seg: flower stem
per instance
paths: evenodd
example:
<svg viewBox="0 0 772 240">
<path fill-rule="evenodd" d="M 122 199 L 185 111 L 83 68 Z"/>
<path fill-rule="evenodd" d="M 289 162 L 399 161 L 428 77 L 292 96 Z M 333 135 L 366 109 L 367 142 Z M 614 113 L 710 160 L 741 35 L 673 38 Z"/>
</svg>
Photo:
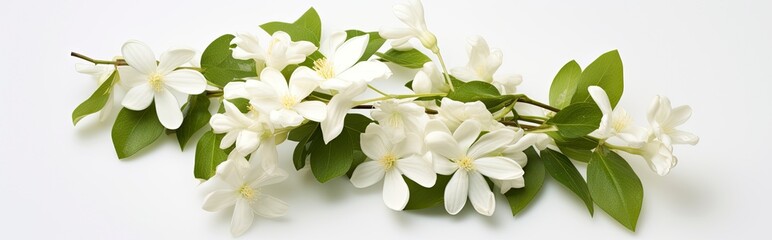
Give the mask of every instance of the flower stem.
<svg viewBox="0 0 772 240">
<path fill-rule="evenodd" d="M 417 98 L 424 97 L 439 97 L 446 96 L 446 94 L 444 93 L 429 93 L 425 94 L 406 94 L 388 95 L 380 97 L 368 99 L 363 100 L 354 102 L 354 105 L 361 105 L 373 102 L 378 101 L 393 99 Z"/>
<path fill-rule="evenodd" d="M 436 52 L 434 52 L 438 58 L 441 66 L 442 67 L 445 80 L 449 87 L 451 92 L 455 90 L 451 79 L 445 63 L 441 53 L 438 48 Z"/>
<path fill-rule="evenodd" d="M 96 64 L 107 64 L 119 66 L 122 65 L 129 65 L 122 59 L 118 59 L 114 61 L 103 60 L 99 60 L 91 58 L 82 54 L 74 52 L 71 52 L 71 56 Z"/>
<path fill-rule="evenodd" d="M 376 92 L 382 95 L 383 96 L 389 96 L 389 94 L 382 91 L 369 84 L 368 83 L 367 87 Z"/>
<path fill-rule="evenodd" d="M 544 103 L 531 99 L 525 96 L 523 96 L 516 101 L 529 104 L 536 106 L 549 110 L 556 113 L 560 111 L 560 109 L 556 108 Z"/>
<path fill-rule="evenodd" d="M 632 154 L 641 155 L 641 150 L 637 148 L 631 147 L 619 146 L 611 144 L 610 144 L 607 142 L 602 142 L 601 144 L 611 149 L 624 151 Z"/>
</svg>

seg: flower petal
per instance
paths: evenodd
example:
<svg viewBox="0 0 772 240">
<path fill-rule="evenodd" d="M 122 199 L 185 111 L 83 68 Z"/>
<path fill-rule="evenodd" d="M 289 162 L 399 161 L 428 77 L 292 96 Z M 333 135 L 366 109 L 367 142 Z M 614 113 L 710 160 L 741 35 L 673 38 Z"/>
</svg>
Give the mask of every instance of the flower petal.
<svg viewBox="0 0 772 240">
<path fill-rule="evenodd" d="M 470 147 L 475 141 L 479 136 L 481 132 L 481 125 L 478 121 L 472 120 L 468 120 L 461 123 L 457 129 L 453 132 L 453 138 L 457 141 L 461 151 L 467 153 Z"/>
<path fill-rule="evenodd" d="M 476 170 L 482 174 L 488 177 L 496 179 L 505 180 L 509 180 L 517 178 L 523 176 L 524 172 L 520 166 L 513 160 L 508 158 L 502 157 L 486 157 L 484 158 L 476 159 L 473 163 Z"/>
<path fill-rule="evenodd" d="M 364 154 L 369 158 L 375 160 L 379 160 L 387 154 L 392 146 L 387 146 L 387 143 L 383 141 L 382 137 L 380 135 L 369 133 L 365 133 L 361 134 L 360 141 L 361 147 Z"/>
<path fill-rule="evenodd" d="M 409 190 L 407 185 L 399 171 L 393 169 L 386 172 L 385 175 L 383 191 L 383 199 L 385 204 L 390 208 L 394 210 L 399 211 L 403 210 L 407 203 L 409 199 Z"/>
<path fill-rule="evenodd" d="M 438 174 L 447 175 L 453 174 L 459 168 L 457 164 L 438 154 L 432 154 L 432 159 L 434 171 L 438 173 Z"/>
<path fill-rule="evenodd" d="M 324 141 L 328 143 L 342 132 L 344 119 L 346 114 L 352 107 L 353 98 L 357 96 L 366 90 L 367 85 L 363 83 L 356 83 L 345 90 L 333 96 L 327 106 L 327 115 L 325 120 L 320 123 Z"/>
<path fill-rule="evenodd" d="M 164 84 L 171 88 L 180 92 L 192 95 L 201 93 L 205 90 L 207 85 L 206 80 L 203 75 L 199 72 L 193 70 L 183 69 L 174 71 L 164 76 L 163 80 Z"/>
<path fill-rule="evenodd" d="M 461 149 L 461 148 L 454 138 L 450 135 L 443 132 L 436 131 L 428 134 L 425 139 L 428 149 L 434 153 L 441 155 L 448 159 L 460 159 L 464 154 Z"/>
<path fill-rule="evenodd" d="M 487 216 L 491 216 L 495 210 L 495 198 L 487 183 L 483 177 L 480 173 L 474 172 L 469 172 L 469 198 L 473 206 L 477 212 L 483 215 Z"/>
<path fill-rule="evenodd" d="M 286 214 L 289 207 L 287 203 L 279 199 L 272 196 L 263 194 L 257 199 L 251 203 L 251 207 L 255 214 L 267 218 L 273 218 L 280 217 Z"/>
<path fill-rule="evenodd" d="M 242 234 L 251 227 L 253 221 L 254 215 L 253 211 L 250 206 L 249 202 L 245 199 L 239 198 L 236 202 L 231 223 L 231 231 L 232 235 L 237 236 Z"/>
<path fill-rule="evenodd" d="M 170 50 L 161 54 L 157 68 L 157 72 L 162 75 L 165 75 L 171 72 L 176 68 L 181 66 L 191 61 L 195 55 L 195 51 L 191 49 L 176 49 Z"/>
<path fill-rule="evenodd" d="M 333 68 L 336 74 L 344 71 L 352 67 L 362 56 L 368 43 L 369 39 L 369 34 L 363 35 L 351 38 L 344 42 L 335 52 L 333 59 Z"/>
<path fill-rule="evenodd" d="M 436 179 L 436 175 L 430 162 L 426 161 L 420 156 L 415 155 L 413 156 L 396 161 L 395 167 L 403 174 L 410 179 L 422 186 L 428 188 L 434 186 Z"/>
<path fill-rule="evenodd" d="M 319 122 L 325 120 L 327 111 L 326 110 L 326 106 L 323 102 L 317 101 L 305 101 L 298 104 L 294 106 L 294 110 L 301 115 L 307 119 L 312 121 Z"/>
<path fill-rule="evenodd" d="M 470 157 L 474 159 L 489 155 L 499 150 L 504 147 L 512 141 L 516 136 L 516 132 L 511 129 L 507 128 L 503 128 L 488 133 L 480 137 L 470 148 L 467 154 Z"/>
<path fill-rule="evenodd" d="M 155 72 L 157 68 L 156 59 L 154 54 L 150 47 L 143 43 L 135 40 L 131 40 L 122 45 L 122 53 L 125 61 L 132 67 L 141 73 L 147 75 L 151 74 Z"/>
<path fill-rule="evenodd" d="M 331 34 L 326 38 L 323 39 L 320 45 L 319 52 L 323 54 L 326 58 L 333 58 L 336 50 L 346 41 L 347 33 L 343 31 L 338 31 L 340 32 L 335 32 Z"/>
<path fill-rule="evenodd" d="M 362 61 L 342 72 L 337 74 L 336 78 L 342 79 L 349 82 L 360 81 L 370 82 L 375 80 L 388 79 L 392 74 L 391 70 L 389 70 L 388 66 L 381 62 L 373 61 Z"/>
<path fill-rule="evenodd" d="M 205 211 L 214 212 L 220 211 L 226 208 L 234 205 L 238 196 L 236 192 L 232 190 L 219 190 L 211 193 L 206 196 L 204 203 L 202 207 Z"/>
<path fill-rule="evenodd" d="M 691 133 L 683 131 L 677 130 L 673 132 L 671 132 L 668 134 L 671 138 L 672 144 L 685 144 L 696 145 L 699 141 L 699 137 Z"/>
<path fill-rule="evenodd" d="M 146 109 L 152 102 L 154 97 L 154 92 L 152 88 L 148 83 L 144 83 L 131 88 L 124 97 L 122 101 L 122 105 L 127 108 L 133 110 L 138 111 Z"/>
<path fill-rule="evenodd" d="M 596 103 L 600 109 L 604 116 L 606 116 L 611 115 L 612 111 L 612 108 L 608 97 L 605 91 L 601 88 L 597 86 L 589 86 L 588 91 L 592 98 Z"/>
<path fill-rule="evenodd" d="M 127 66 L 119 66 L 118 69 L 120 79 L 118 82 L 119 85 L 124 86 L 127 90 L 141 84 L 148 82 L 148 76 L 138 71 L 134 68 Z"/>
<path fill-rule="evenodd" d="M 685 106 L 680 106 L 673 109 L 672 110 L 668 119 L 666 123 L 663 123 L 665 126 L 674 127 L 681 125 L 684 123 L 691 117 L 692 113 L 692 108 L 687 105 L 683 105 Z"/>
<path fill-rule="evenodd" d="M 155 98 L 154 96 L 156 110 L 159 120 L 164 127 L 168 129 L 177 129 L 181 124 L 183 120 L 183 116 L 178 102 L 174 95 L 168 90 L 164 88 L 159 92 L 155 93 Z"/>
<path fill-rule="evenodd" d="M 459 170 L 453 175 L 448 183 L 444 193 L 444 202 L 445 208 L 448 213 L 452 215 L 456 215 L 463 208 L 466 203 L 468 194 L 469 186 L 469 179 L 467 171 L 463 170 Z"/>
<path fill-rule="evenodd" d="M 282 127 L 292 127 L 297 126 L 301 124 L 304 118 L 299 114 L 293 110 L 281 108 L 282 109 L 275 110 L 270 112 L 270 116 L 271 122 L 278 125 Z"/>
<path fill-rule="evenodd" d="M 265 83 L 271 87 L 275 92 L 278 96 L 284 96 L 288 91 L 288 84 L 286 80 L 282 74 L 278 70 L 271 68 L 266 68 L 260 73 L 260 78 L 261 82 Z"/>
<path fill-rule="evenodd" d="M 236 146 L 234 150 L 242 154 L 242 155 L 246 155 L 251 153 L 255 151 L 258 147 L 260 145 L 261 141 L 259 134 L 256 132 L 248 130 L 241 130 L 236 140 Z"/>
<path fill-rule="evenodd" d="M 305 70 L 300 70 L 301 75 L 297 69 L 291 77 L 289 81 L 289 93 L 294 97 L 298 99 L 303 99 L 310 95 L 318 86 L 320 83 L 310 76 L 303 76 L 303 74 L 311 74 L 307 71 L 312 71 L 306 67 L 300 67 Z"/>
<path fill-rule="evenodd" d="M 366 161 L 357 166 L 357 167 L 354 171 L 350 180 L 354 186 L 358 188 L 362 188 L 370 186 L 381 180 L 384 176 L 385 172 L 382 165 L 376 161 Z"/>
</svg>

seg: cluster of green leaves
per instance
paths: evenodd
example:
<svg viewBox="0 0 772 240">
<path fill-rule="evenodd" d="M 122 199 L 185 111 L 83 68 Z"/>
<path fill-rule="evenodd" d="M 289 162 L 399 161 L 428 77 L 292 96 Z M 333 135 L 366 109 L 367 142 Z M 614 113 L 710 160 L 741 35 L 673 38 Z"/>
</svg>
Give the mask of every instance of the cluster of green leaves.
<svg viewBox="0 0 772 240">
<path fill-rule="evenodd" d="M 311 170 L 315 177 L 320 182 L 326 182 L 334 178 L 345 175 L 350 172 L 359 164 L 365 160 L 365 156 L 362 152 L 360 144 L 360 136 L 365 130 L 368 125 L 374 121 L 363 115 L 351 113 L 346 115 L 344 122 L 344 129 L 338 137 L 325 144 L 319 123 L 310 121 L 292 130 L 287 139 L 298 142 L 294 151 L 293 159 L 294 167 L 298 170 L 306 166 L 307 160 L 310 164 Z"/>
<path fill-rule="evenodd" d="M 630 230 L 635 230 L 643 196 L 643 190 L 639 178 L 624 159 L 614 152 L 607 149 L 597 139 L 587 136 L 598 127 L 603 114 L 590 96 L 587 87 L 598 86 L 605 90 L 613 107 L 619 102 L 623 92 L 623 66 L 618 51 L 614 50 L 603 54 L 583 70 L 574 60 L 564 65 L 553 80 L 550 90 L 550 104 L 561 110 L 545 123 L 557 127 L 557 132 L 549 132 L 561 152 L 549 149 L 542 150 L 540 154 L 549 175 L 560 183 L 582 200 L 590 213 L 594 213 L 595 204 Z M 572 161 L 588 163 L 587 180 L 583 178 Z"/>
</svg>

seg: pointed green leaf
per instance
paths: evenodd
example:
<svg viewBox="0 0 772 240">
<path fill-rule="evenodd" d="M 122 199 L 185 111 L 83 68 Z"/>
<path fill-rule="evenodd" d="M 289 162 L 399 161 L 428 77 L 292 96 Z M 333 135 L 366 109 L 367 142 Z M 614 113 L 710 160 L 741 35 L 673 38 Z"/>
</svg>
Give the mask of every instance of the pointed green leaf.
<svg viewBox="0 0 772 240">
<path fill-rule="evenodd" d="M 518 96 L 516 95 L 501 95 L 496 87 L 489 83 L 478 81 L 471 81 L 467 82 L 458 82 L 454 83 L 455 91 L 449 93 L 447 97 L 454 100 L 462 102 L 470 102 L 481 101 L 488 108 L 490 112 L 495 112 L 517 100 Z"/>
<path fill-rule="evenodd" d="M 545 178 L 545 169 L 544 164 L 540 157 L 532 147 L 524 151 L 528 158 L 528 163 L 523 169 L 525 173 L 524 176 L 525 187 L 521 188 L 510 189 L 505 195 L 511 208 L 512 214 L 514 216 L 521 212 L 534 198 L 541 189 Z"/>
<path fill-rule="evenodd" d="M 176 130 L 176 134 L 181 150 L 185 150 L 183 149 L 192 136 L 202 128 L 208 124 L 212 115 L 209 111 L 210 101 L 205 92 L 203 94 L 196 95 L 194 96 L 190 96 L 187 104 L 186 111 L 187 113 L 180 127 Z"/>
<path fill-rule="evenodd" d="M 428 208 L 443 204 L 444 200 L 444 191 L 452 175 L 437 175 L 437 179 L 434 186 L 430 188 L 426 188 L 416 183 L 408 178 L 404 178 L 410 193 L 409 200 L 404 210 L 416 210 Z"/>
<path fill-rule="evenodd" d="M 589 95 L 588 86 L 598 86 L 605 90 L 609 98 L 612 107 L 616 106 L 622 96 L 624 87 L 623 76 L 623 65 L 618 50 L 613 50 L 602 55 L 587 67 L 582 73 L 575 93 L 572 99 L 571 103 L 588 102 L 592 102 L 591 96 Z"/>
<path fill-rule="evenodd" d="M 297 171 L 305 166 L 307 157 L 309 153 L 310 142 L 311 143 L 315 141 L 321 141 L 321 132 L 319 128 L 319 123 L 315 122 L 309 122 L 292 130 L 289 135 L 290 140 L 298 142 L 293 153 L 293 163 Z"/>
<path fill-rule="evenodd" d="M 324 141 L 317 140 L 312 142 L 310 148 L 310 163 L 312 172 L 318 181 L 323 183 L 347 173 L 353 161 L 353 155 L 354 147 L 350 130 L 344 129 L 342 133 L 336 138 L 329 142 L 329 144 L 324 144 Z"/>
<path fill-rule="evenodd" d="M 118 77 L 117 71 L 114 71 L 97 89 L 91 96 L 77 107 L 72 113 L 72 117 L 73 125 L 76 125 L 82 118 L 86 116 L 97 112 L 101 110 L 107 103 L 110 97 L 111 92 L 113 84 Z"/>
<path fill-rule="evenodd" d="M 257 76 L 255 60 L 241 60 L 232 58 L 231 42 L 236 36 L 226 34 L 216 39 L 206 48 L 202 54 L 200 63 L 204 70 L 203 74 L 210 84 L 222 88 L 230 82 L 238 78 L 253 77 Z"/>
<path fill-rule="evenodd" d="M 587 184 L 584 179 L 576 168 L 567 157 L 560 153 L 551 149 L 546 149 L 541 151 L 541 156 L 548 173 L 555 179 L 574 193 L 580 198 L 582 199 L 591 215 L 594 213 L 593 202 L 588 189 Z"/>
<path fill-rule="evenodd" d="M 227 153 L 219 147 L 221 141 L 221 137 L 216 135 L 211 131 L 207 131 L 199 140 L 196 147 L 194 169 L 194 177 L 200 179 L 208 179 L 215 175 L 217 166 L 227 159 Z"/>
<path fill-rule="evenodd" d="M 552 124 L 558 127 L 558 132 L 562 137 L 569 138 L 576 138 L 585 136 L 598 128 L 600 121 L 602 117 L 602 113 L 598 107 L 593 103 L 573 103 L 559 112 L 546 123 Z"/>
<path fill-rule="evenodd" d="M 582 71 L 582 69 L 576 61 L 572 60 L 563 66 L 559 71 L 553 80 L 551 85 L 549 98 L 551 106 L 561 109 L 569 105 L 576 90 Z"/>
<path fill-rule="evenodd" d="M 427 56 L 421 52 L 415 49 L 405 51 L 401 51 L 393 49 L 391 49 L 384 53 L 375 53 L 375 55 L 381 58 L 381 60 L 387 61 L 408 68 L 412 68 L 414 69 L 423 67 L 424 63 L 431 61 L 431 59 Z"/>
<path fill-rule="evenodd" d="M 365 61 L 369 59 L 373 54 L 377 52 L 386 41 L 387 40 L 380 36 L 378 32 L 365 32 L 357 30 L 347 30 L 347 39 L 367 34 L 369 35 L 369 41 L 365 50 L 362 56 L 358 61 Z"/>
<path fill-rule="evenodd" d="M 308 41 L 319 47 L 321 36 L 321 28 L 322 26 L 320 18 L 318 14 L 314 8 L 310 8 L 298 19 L 294 23 L 276 22 L 271 22 L 260 25 L 261 28 L 271 35 L 278 31 L 282 31 L 287 33 L 291 37 L 292 41 Z"/>
<path fill-rule="evenodd" d="M 643 197 L 643 188 L 639 178 L 627 162 L 620 156 L 614 152 L 603 149 L 597 149 L 587 168 L 588 185 L 590 193 L 593 199 L 598 206 L 615 219 L 630 230 L 635 231 L 638 218 L 640 213 Z"/>
<path fill-rule="evenodd" d="M 154 104 L 151 104 L 147 109 L 140 111 L 134 111 L 124 108 L 120 111 L 112 128 L 112 138 L 115 149 L 119 159 L 126 158 L 133 155 L 142 149 L 150 145 L 163 134 L 165 129 L 158 120 Z"/>
</svg>

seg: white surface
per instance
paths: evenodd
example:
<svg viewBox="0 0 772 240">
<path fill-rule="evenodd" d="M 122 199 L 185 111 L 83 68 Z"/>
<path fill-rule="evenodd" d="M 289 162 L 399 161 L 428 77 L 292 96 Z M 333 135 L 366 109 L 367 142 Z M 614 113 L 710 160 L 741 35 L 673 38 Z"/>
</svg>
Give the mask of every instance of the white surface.
<svg viewBox="0 0 772 240">
<path fill-rule="evenodd" d="M 574 58 L 584 67 L 607 50 L 619 49 L 625 65 L 626 91 L 621 103 L 643 125 L 646 107 L 655 93 L 669 96 L 675 105 L 690 104 L 694 109 L 693 119 L 682 128 L 702 136 L 698 147 L 678 146 L 679 165 L 665 178 L 652 173 L 640 159 L 630 159 L 645 187 L 645 198 L 637 233 L 631 233 L 599 209 L 591 219 L 578 199 L 554 181 L 548 182 L 535 203 L 514 219 L 502 197 L 493 217 L 478 216 L 469 205 L 457 216 L 449 216 L 440 208 L 416 212 L 392 212 L 382 204 L 379 187 L 356 189 L 344 178 L 322 185 L 306 173 L 294 173 L 275 193 L 292 205 L 288 216 L 277 220 L 258 219 L 243 239 L 328 238 L 520 238 L 618 239 L 622 238 L 689 239 L 763 238 L 767 233 L 770 204 L 769 170 L 772 164 L 767 154 L 770 132 L 769 97 L 772 57 L 771 1 L 567 1 L 562 3 L 477 0 L 470 2 L 426 1 L 429 28 L 436 33 L 450 66 L 466 64 L 465 38 L 471 34 L 483 35 L 491 45 L 502 49 L 506 57 L 500 73 L 522 73 L 526 79 L 520 89 L 538 99 L 546 99 L 549 83 L 561 65 Z M 69 113 L 96 88 L 93 82 L 73 69 L 78 60 L 67 56 L 71 50 L 106 59 L 120 54 L 120 45 L 128 39 L 139 39 L 151 45 L 157 52 L 181 43 L 201 50 L 218 35 L 240 31 L 258 31 L 258 24 L 275 20 L 292 21 L 310 6 L 316 7 L 327 27 L 371 30 L 399 24 L 390 11 L 393 1 L 352 1 L 346 4 L 329 1 L 213 1 L 166 3 L 154 1 L 10 1 L 0 17 L 0 66 L 3 86 L 0 125 L 0 227 L 4 239 L 229 239 L 229 212 L 209 213 L 200 209 L 202 198 L 192 174 L 194 148 L 179 152 L 174 136 L 167 136 L 150 149 L 127 161 L 117 161 L 110 139 L 110 123 L 98 124 L 92 116 L 73 128 Z M 287 170 L 293 143 L 280 146 L 281 159 Z"/>
</svg>

